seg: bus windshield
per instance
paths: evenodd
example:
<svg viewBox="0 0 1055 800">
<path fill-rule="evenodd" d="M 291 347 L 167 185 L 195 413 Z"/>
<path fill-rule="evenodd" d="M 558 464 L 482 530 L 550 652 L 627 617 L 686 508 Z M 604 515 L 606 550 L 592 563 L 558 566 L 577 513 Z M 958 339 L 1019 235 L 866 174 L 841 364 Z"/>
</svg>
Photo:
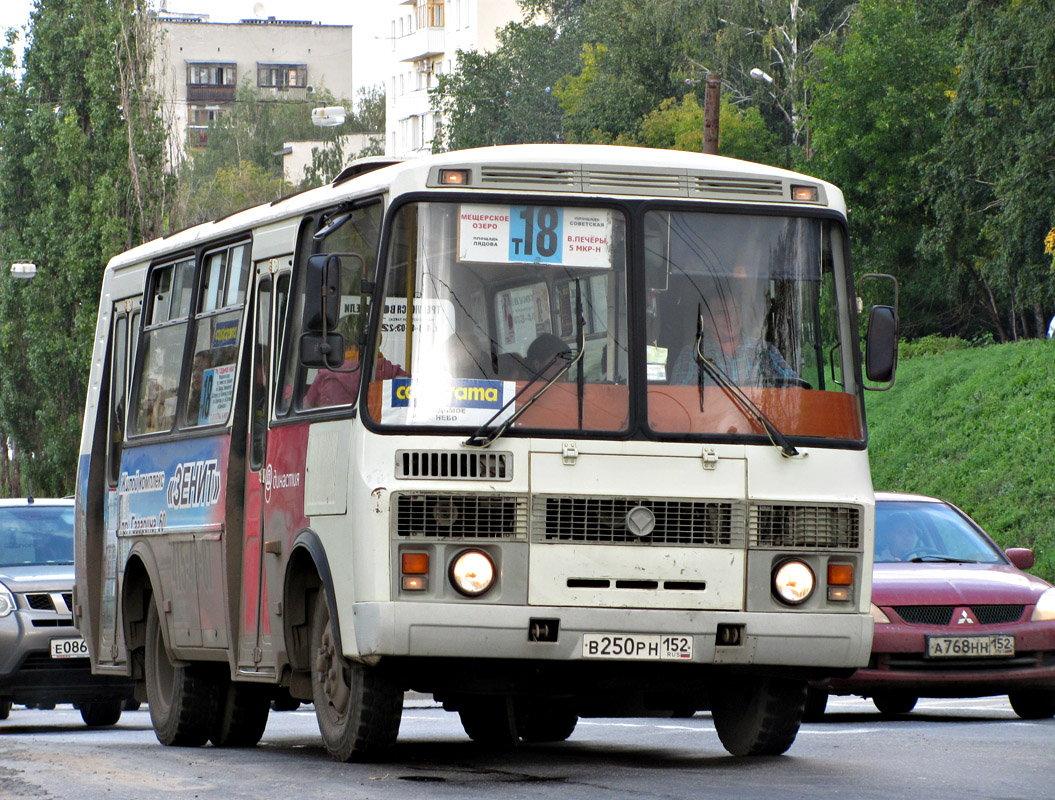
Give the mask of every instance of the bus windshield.
<svg viewBox="0 0 1055 800">
<path fill-rule="evenodd" d="M 654 432 L 667 434 L 770 435 L 773 427 L 785 435 L 860 440 L 864 433 L 851 362 L 850 327 L 837 310 L 850 294 L 840 227 L 817 218 L 686 211 L 651 211 L 645 214 L 646 338 L 648 425 Z M 768 434 L 757 410 L 773 424 Z"/>
<path fill-rule="evenodd" d="M 384 304 L 369 398 L 370 415 L 382 424 L 474 429 L 489 423 L 500 425 L 534 397 L 531 409 L 516 416 L 514 429 L 579 430 L 616 433 L 627 430 L 629 417 L 625 219 L 617 210 L 588 206 L 412 203 L 398 210 L 390 234 Z"/>
<path fill-rule="evenodd" d="M 715 440 L 791 436 L 863 441 L 864 429 L 854 375 L 849 317 L 837 311 L 851 294 L 841 226 L 819 218 L 650 208 L 641 214 L 645 291 L 640 297 L 628 289 L 628 221 L 620 210 L 595 206 L 419 202 L 400 207 L 390 228 L 384 303 L 368 399 L 370 417 L 383 425 L 469 429 L 555 430 L 618 434 L 631 428 L 631 373 L 644 375 L 645 423 L 653 435 Z M 636 352 L 629 347 L 628 327 L 643 319 Z M 630 373 L 635 356 L 645 369 Z"/>
</svg>

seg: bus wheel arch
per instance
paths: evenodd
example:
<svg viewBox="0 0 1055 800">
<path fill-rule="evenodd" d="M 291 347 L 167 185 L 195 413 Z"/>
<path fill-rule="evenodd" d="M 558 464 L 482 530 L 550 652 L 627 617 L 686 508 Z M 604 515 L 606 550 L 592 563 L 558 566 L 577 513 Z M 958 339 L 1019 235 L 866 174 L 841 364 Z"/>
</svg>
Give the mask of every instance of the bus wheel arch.
<svg viewBox="0 0 1055 800">
<path fill-rule="evenodd" d="M 126 563 L 122 584 L 122 621 L 126 647 L 131 662 L 132 676 L 138 680 L 143 680 L 143 655 L 146 642 L 146 625 L 148 608 L 157 582 L 156 566 L 152 563 L 148 565 L 140 552 L 133 552 Z"/>
<path fill-rule="evenodd" d="M 335 613 L 335 601 L 333 594 L 331 575 L 322 544 L 315 533 L 309 530 L 299 534 L 293 545 L 286 565 L 283 586 L 283 607 L 282 622 L 290 667 L 294 674 L 308 675 L 311 669 L 310 638 L 314 604 L 319 596 L 329 603 L 331 613 Z M 310 695 L 299 699 L 310 699 Z"/>
</svg>

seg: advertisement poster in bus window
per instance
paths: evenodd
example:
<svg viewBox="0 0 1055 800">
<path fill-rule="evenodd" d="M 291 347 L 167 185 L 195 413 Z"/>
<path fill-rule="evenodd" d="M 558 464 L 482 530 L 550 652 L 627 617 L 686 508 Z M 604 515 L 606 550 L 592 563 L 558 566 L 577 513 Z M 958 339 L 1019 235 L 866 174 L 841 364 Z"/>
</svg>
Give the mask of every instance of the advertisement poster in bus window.
<svg viewBox="0 0 1055 800">
<path fill-rule="evenodd" d="M 227 420 L 234 395 L 236 364 L 229 364 L 206 369 L 203 373 L 199 408 L 198 425 L 222 424 Z"/>
<path fill-rule="evenodd" d="M 442 343 L 455 334 L 455 313 L 453 301 L 445 299 L 415 298 L 412 310 L 414 346 L 420 348 L 422 340 L 435 343 Z M 407 303 L 405 298 L 387 297 L 382 315 L 380 351 L 384 359 L 409 371 L 409 365 L 404 364 L 407 355 L 406 342 L 408 323 Z M 353 298 L 345 298 L 345 303 L 353 302 Z"/>
<path fill-rule="evenodd" d="M 462 204 L 459 211 L 458 244 L 459 261 L 466 262 L 539 264 L 589 268 L 611 268 L 613 248 L 613 213 L 606 209 L 548 206 L 515 206 Z"/>
<path fill-rule="evenodd" d="M 505 352 L 526 353 L 529 345 L 541 334 L 552 332 L 552 327 L 549 292 L 545 283 L 540 282 L 532 285 L 517 287 L 501 291 L 496 294 L 496 308 L 499 331 L 499 340 Z"/>
<path fill-rule="evenodd" d="M 514 411 L 512 400 L 516 392 L 516 381 L 511 381 L 447 378 L 440 376 L 386 379 L 382 385 L 382 421 L 387 424 L 402 425 L 478 426 L 495 418 L 496 424 L 505 421 Z"/>
</svg>

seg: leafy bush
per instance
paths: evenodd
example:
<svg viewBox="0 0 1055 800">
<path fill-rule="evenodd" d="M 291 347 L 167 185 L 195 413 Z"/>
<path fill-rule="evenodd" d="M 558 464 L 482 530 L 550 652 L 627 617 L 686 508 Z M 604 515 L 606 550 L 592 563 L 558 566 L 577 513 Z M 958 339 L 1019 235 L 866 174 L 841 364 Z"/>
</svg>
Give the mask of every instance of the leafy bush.
<svg viewBox="0 0 1055 800">
<path fill-rule="evenodd" d="M 1055 344 L 1042 340 L 1031 340 L 982 348 L 954 347 L 933 358 L 911 358 L 901 361 L 892 391 L 867 393 L 866 403 L 869 425 L 873 483 L 877 490 L 905 491 L 938 496 L 953 503 L 975 518 L 1002 547 L 1029 546 L 1036 552 L 1035 574 L 1055 583 L 1055 409 Z"/>
<path fill-rule="evenodd" d="M 971 343 L 958 337 L 944 337 L 936 334 L 932 334 L 910 342 L 902 340 L 899 344 L 898 359 L 902 361 L 922 356 L 937 355 L 972 347 Z"/>
</svg>

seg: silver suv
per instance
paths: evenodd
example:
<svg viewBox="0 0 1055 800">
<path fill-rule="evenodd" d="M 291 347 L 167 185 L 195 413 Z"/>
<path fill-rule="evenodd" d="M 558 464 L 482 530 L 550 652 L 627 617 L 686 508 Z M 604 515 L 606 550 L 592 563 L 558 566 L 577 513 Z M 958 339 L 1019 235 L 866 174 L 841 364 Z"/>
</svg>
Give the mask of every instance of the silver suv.
<svg viewBox="0 0 1055 800">
<path fill-rule="evenodd" d="M 8 718 L 13 702 L 39 708 L 53 708 L 56 703 L 71 703 L 80 710 L 84 722 L 92 727 L 116 724 L 126 701 L 134 702 L 132 680 L 92 675 L 86 645 L 73 623 L 74 547 L 74 504 L 71 499 L 30 499 L 0 500 L 0 720 Z"/>
</svg>

